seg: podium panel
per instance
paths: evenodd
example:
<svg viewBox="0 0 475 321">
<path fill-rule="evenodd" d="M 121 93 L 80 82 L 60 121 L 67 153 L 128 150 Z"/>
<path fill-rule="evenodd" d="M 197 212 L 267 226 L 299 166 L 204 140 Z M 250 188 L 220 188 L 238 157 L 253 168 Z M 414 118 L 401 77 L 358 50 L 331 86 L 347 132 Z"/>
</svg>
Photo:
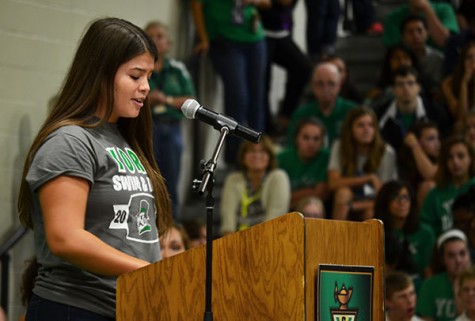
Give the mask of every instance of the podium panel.
<svg viewBox="0 0 475 321">
<path fill-rule="evenodd" d="M 383 300 L 383 265 L 384 259 L 381 221 L 374 220 L 362 223 L 304 218 L 300 213 L 290 213 L 275 219 L 213 241 L 212 311 L 215 321 L 251 320 L 262 321 L 316 320 L 319 315 L 316 311 L 319 268 L 323 265 L 338 266 L 369 266 L 374 268 L 372 290 L 373 299 L 371 311 L 372 320 L 377 321 L 384 319 Z M 185 320 L 190 321 L 203 320 L 205 305 L 205 245 L 120 276 L 117 283 L 117 321 Z"/>
</svg>

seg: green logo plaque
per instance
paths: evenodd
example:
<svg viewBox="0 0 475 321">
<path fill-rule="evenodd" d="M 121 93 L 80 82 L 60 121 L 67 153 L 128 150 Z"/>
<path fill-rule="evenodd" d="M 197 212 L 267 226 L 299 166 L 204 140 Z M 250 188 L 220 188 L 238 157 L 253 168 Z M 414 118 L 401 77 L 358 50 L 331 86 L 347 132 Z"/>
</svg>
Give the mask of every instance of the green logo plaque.
<svg viewBox="0 0 475 321">
<path fill-rule="evenodd" d="M 316 314 L 316 321 L 372 321 L 373 281 L 374 271 L 374 267 L 360 266 L 324 265 L 319 265 L 318 274 L 316 280 Z"/>
</svg>

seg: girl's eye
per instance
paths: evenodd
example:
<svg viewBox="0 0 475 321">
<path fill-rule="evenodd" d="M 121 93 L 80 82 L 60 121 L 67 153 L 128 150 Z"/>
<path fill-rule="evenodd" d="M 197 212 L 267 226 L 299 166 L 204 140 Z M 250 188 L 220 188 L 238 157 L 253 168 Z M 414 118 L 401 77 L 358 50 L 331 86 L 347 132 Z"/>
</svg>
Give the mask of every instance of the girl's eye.
<svg viewBox="0 0 475 321">
<path fill-rule="evenodd" d="M 131 76 L 133 75 L 129 76 L 134 80 L 138 80 L 140 78 L 137 76 Z"/>
</svg>

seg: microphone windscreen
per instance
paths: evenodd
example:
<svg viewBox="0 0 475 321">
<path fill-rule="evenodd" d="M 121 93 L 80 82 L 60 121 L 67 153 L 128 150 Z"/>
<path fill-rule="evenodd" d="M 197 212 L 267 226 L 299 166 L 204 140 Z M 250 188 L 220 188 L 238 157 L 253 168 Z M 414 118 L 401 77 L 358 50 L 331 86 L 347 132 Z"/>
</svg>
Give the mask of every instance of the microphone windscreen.
<svg viewBox="0 0 475 321">
<path fill-rule="evenodd" d="M 181 108 L 182 112 L 185 116 L 186 118 L 191 119 L 195 119 L 196 113 L 196 112 L 200 106 L 200 105 L 196 100 L 192 99 L 188 99 L 182 104 Z"/>
</svg>

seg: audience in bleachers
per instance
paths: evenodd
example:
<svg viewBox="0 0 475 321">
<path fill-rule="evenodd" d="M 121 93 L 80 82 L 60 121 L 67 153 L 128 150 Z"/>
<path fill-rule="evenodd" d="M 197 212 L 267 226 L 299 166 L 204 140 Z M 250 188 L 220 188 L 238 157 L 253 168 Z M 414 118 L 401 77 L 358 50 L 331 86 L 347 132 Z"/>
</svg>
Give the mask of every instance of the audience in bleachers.
<svg viewBox="0 0 475 321">
<path fill-rule="evenodd" d="M 341 75 L 334 64 L 328 62 L 318 64 L 314 69 L 311 81 L 312 92 L 315 98 L 308 103 L 297 108 L 292 115 L 289 126 L 287 136 L 287 144 L 291 146 L 295 144 L 294 140 L 298 123 L 302 119 L 310 117 L 317 117 L 322 121 L 326 129 L 325 147 L 329 147 L 339 135 L 343 121 L 347 112 L 355 107 L 356 103 L 342 98 L 340 95 L 341 81 Z"/>
<path fill-rule="evenodd" d="M 251 226 L 287 213 L 289 209 L 290 199 L 290 185 L 288 177 L 285 172 L 277 167 L 274 147 L 270 139 L 265 135 L 259 144 L 254 144 L 245 140 L 240 146 L 238 160 L 241 170 L 228 174 L 225 180 L 221 201 L 220 211 L 221 217 L 221 233 L 225 234 L 245 229 Z"/>
<path fill-rule="evenodd" d="M 469 267 L 471 263 L 467 245 L 467 239 L 463 231 L 452 229 L 447 231 L 438 237 L 433 257 L 433 264 L 432 271 L 434 275 L 427 279 L 423 284 L 420 290 L 416 307 L 417 314 L 425 320 L 438 321 L 451 321 L 462 312 L 462 308 L 456 306 L 456 302 L 454 292 L 454 287 L 458 277 L 465 268 Z"/>
<path fill-rule="evenodd" d="M 335 141 L 332 147 L 328 169 L 328 185 L 333 194 L 333 219 L 347 220 L 351 211 L 360 213 L 363 219 L 373 218 L 373 211 L 374 199 L 382 184 L 397 177 L 396 164 L 396 155 L 392 147 L 384 142 L 379 132 L 376 116 L 371 109 L 364 107 L 358 107 L 349 111 L 346 116 L 341 131 L 340 139 Z"/>
<path fill-rule="evenodd" d="M 451 33 L 457 33 L 459 29 L 454 9 L 451 5 L 447 3 L 425 0 L 408 0 L 407 4 L 403 4 L 395 9 L 386 16 L 384 23 L 383 43 L 388 46 L 400 43 L 402 37 L 400 28 L 403 21 L 409 14 L 415 14 L 424 16 L 428 24 L 429 40 L 429 44 L 442 48 Z"/>
<path fill-rule="evenodd" d="M 381 219 L 384 224 L 386 257 L 386 265 L 389 270 L 397 270 L 406 272 L 411 276 L 418 289 L 424 278 L 430 275 L 430 266 L 433 247 L 435 243 L 435 236 L 430 226 L 419 221 L 414 194 L 410 185 L 403 181 L 396 180 L 385 183 L 381 188 L 376 198 L 374 207 L 375 217 Z"/>
<path fill-rule="evenodd" d="M 305 198 L 312 196 L 325 200 L 328 198 L 327 175 L 327 167 L 329 159 L 329 150 L 323 147 L 323 142 L 325 134 L 325 127 L 319 119 L 312 117 L 301 119 L 297 127 L 294 146 L 290 146 L 280 152 L 277 156 L 278 166 L 287 172 L 289 177 L 291 186 L 291 196 L 290 209 L 295 208 L 296 204 Z"/>
<path fill-rule="evenodd" d="M 428 223 L 432 228 L 436 236 L 451 228 L 453 224 L 451 210 L 451 206 L 455 198 L 469 189 L 475 182 L 475 152 L 472 146 L 462 137 L 455 136 L 445 140 L 442 145 L 438 161 L 438 165 L 435 179 L 436 183 L 436 187 L 429 191 L 425 199 L 420 212 L 420 217 L 422 221 Z"/>
</svg>

